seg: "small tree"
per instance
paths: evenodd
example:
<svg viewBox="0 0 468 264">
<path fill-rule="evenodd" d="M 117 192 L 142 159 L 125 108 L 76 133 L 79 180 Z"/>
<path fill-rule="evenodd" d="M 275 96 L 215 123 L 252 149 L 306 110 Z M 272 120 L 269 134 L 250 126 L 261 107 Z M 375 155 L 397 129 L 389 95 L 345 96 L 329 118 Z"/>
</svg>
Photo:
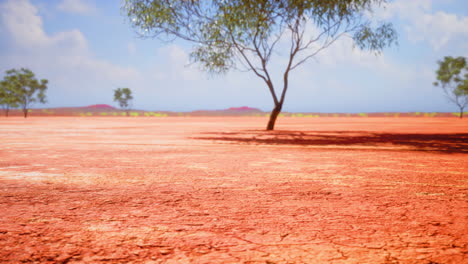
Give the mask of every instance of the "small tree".
<svg viewBox="0 0 468 264">
<path fill-rule="evenodd" d="M 13 69 L 6 71 L 6 75 L 4 78 L 3 84 L 9 92 L 7 98 L 9 98 L 9 103 L 10 107 L 17 105 L 22 109 L 25 119 L 28 114 L 29 108 L 33 103 L 37 102 L 42 103 L 46 103 L 46 99 L 45 92 L 47 89 L 48 80 L 45 79 L 37 80 L 34 74 L 31 70 L 24 68 L 19 69 L 21 70 Z"/>
<path fill-rule="evenodd" d="M 133 100 L 132 91 L 128 88 L 119 88 L 115 90 L 114 91 L 114 101 L 118 102 L 120 107 L 124 110 L 126 111 L 127 115 L 129 115 L 129 110 L 131 107 L 131 101 Z"/>
<path fill-rule="evenodd" d="M 11 87 L 12 85 L 9 83 L 5 81 L 1 81 L 0 84 L 0 104 L 5 112 L 5 116 L 9 117 L 9 109 L 18 107 L 17 97 L 15 95 Z"/>
<path fill-rule="evenodd" d="M 459 117 L 462 118 L 463 116 L 464 109 L 468 104 L 468 66 L 465 57 L 455 57 L 446 56 L 443 61 L 438 61 L 439 68 L 436 72 L 437 76 L 437 81 L 433 83 L 436 87 L 440 85 L 443 89 L 448 99 L 452 102 L 457 105 L 460 111 Z"/>
<path fill-rule="evenodd" d="M 126 0 L 124 10 L 131 23 L 143 37 L 161 37 L 165 40 L 181 39 L 195 44 L 191 53 L 192 60 L 200 64 L 203 69 L 211 73 L 224 73 L 232 69 L 250 70 L 264 82 L 273 99 L 274 106 L 266 130 L 273 130 L 276 120 L 282 109 L 289 83 L 290 73 L 343 36 L 350 36 L 358 48 L 379 52 L 384 48 L 396 42 L 396 33 L 391 24 L 377 21 L 377 25 L 371 21 L 373 8 L 387 1 L 385 0 L 219 0 Z M 282 73 L 277 84 L 272 79 L 272 57 L 281 52 L 284 56 Z"/>
</svg>

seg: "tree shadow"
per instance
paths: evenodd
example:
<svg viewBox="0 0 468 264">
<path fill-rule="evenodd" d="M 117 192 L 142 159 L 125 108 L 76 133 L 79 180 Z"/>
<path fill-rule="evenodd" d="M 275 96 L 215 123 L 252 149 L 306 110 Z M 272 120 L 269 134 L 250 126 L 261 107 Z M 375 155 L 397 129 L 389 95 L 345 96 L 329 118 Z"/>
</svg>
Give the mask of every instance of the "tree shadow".
<svg viewBox="0 0 468 264">
<path fill-rule="evenodd" d="M 422 151 L 450 153 L 468 153 L 468 133 L 442 134 L 395 133 L 384 133 L 364 131 L 276 131 L 254 130 L 243 130 L 245 131 L 227 132 L 209 132 L 201 133 L 202 136 L 196 137 L 192 139 L 229 142 L 234 143 L 270 145 L 290 145 L 344 148 L 367 148 L 371 147 L 374 150 Z"/>
</svg>

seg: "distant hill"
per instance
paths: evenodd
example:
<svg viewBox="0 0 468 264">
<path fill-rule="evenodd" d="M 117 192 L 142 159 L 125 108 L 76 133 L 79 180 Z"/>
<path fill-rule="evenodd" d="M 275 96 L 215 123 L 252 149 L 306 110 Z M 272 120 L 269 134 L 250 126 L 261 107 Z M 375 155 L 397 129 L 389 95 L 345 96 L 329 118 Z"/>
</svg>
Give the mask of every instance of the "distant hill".
<svg viewBox="0 0 468 264">
<path fill-rule="evenodd" d="M 198 110 L 190 112 L 153 111 L 137 110 L 133 109 L 129 111 L 130 116 L 163 117 L 166 116 L 257 116 L 268 117 L 271 112 L 265 112 L 259 109 L 245 106 L 233 107 L 221 110 Z M 90 106 L 76 107 L 39 108 L 30 110 L 29 116 L 126 116 L 127 112 L 107 104 L 95 104 Z M 459 113 L 441 112 L 410 112 L 364 113 L 313 113 L 300 113 L 282 112 L 279 117 L 367 117 L 452 117 L 457 117 Z M 9 114 L 12 116 L 23 116 L 22 112 L 17 109 L 12 109 Z M 0 116 L 4 115 L 3 111 L 0 111 Z"/>
<path fill-rule="evenodd" d="M 116 108 L 112 106 L 105 104 L 96 104 L 94 105 L 87 106 L 85 107 L 81 107 L 84 108 L 94 109 L 107 110 L 115 110 Z"/>
</svg>

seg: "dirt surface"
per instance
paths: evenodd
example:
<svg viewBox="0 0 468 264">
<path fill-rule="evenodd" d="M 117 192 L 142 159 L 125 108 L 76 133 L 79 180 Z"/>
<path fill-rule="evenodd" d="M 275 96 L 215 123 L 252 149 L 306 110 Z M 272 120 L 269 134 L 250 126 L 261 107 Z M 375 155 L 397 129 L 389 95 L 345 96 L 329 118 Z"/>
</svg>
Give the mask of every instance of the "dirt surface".
<svg viewBox="0 0 468 264">
<path fill-rule="evenodd" d="M 468 119 L 442 118 L 280 118 L 275 132 L 262 131 L 266 118 L 240 117 L 174 117 L 158 118 L 92 117 L 34 117 L 28 118 L 0 118 L 0 263 L 32 262 L 37 263 L 412 263 L 468 263 Z"/>
</svg>

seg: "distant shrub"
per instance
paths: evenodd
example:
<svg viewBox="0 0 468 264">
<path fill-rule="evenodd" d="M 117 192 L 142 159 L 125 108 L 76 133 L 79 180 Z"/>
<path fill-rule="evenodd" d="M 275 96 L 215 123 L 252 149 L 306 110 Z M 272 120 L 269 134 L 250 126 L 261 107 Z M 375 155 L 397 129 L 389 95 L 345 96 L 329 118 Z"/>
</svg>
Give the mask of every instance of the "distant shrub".
<svg viewBox="0 0 468 264">
<path fill-rule="evenodd" d="M 418 112 L 415 112 L 414 115 L 416 116 L 418 116 L 422 113 Z"/>
<path fill-rule="evenodd" d="M 427 117 L 433 117 L 437 115 L 438 114 L 434 112 L 432 113 L 424 113 L 424 116 Z"/>
<path fill-rule="evenodd" d="M 55 112 L 51 110 L 47 109 L 42 109 L 41 112 L 45 114 L 54 114 Z"/>
<path fill-rule="evenodd" d="M 399 117 L 400 115 L 400 113 L 394 113 L 393 117 L 394 116 L 395 117 Z"/>
<path fill-rule="evenodd" d="M 140 114 L 137 112 L 130 112 L 130 116 L 138 117 Z"/>
<path fill-rule="evenodd" d="M 107 116 L 109 114 L 106 112 L 100 112 L 99 114 L 103 116 Z"/>
<path fill-rule="evenodd" d="M 358 116 L 363 117 L 367 117 L 369 116 L 365 113 L 359 113 Z"/>
</svg>

